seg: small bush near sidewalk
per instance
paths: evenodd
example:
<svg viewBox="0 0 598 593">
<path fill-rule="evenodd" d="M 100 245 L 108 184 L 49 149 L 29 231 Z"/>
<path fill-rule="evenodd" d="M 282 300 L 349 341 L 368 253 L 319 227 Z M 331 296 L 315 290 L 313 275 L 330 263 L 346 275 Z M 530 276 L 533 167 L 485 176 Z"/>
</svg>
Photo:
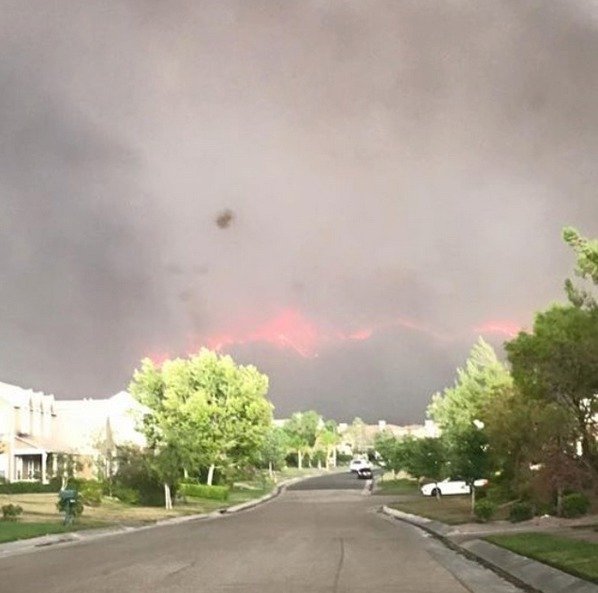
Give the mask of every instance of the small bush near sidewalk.
<svg viewBox="0 0 598 593">
<path fill-rule="evenodd" d="M 224 501 L 228 500 L 229 492 L 229 488 L 225 486 L 209 486 L 204 484 L 182 483 L 180 486 L 180 492 L 183 496 L 187 496 L 197 498 L 201 498 Z"/>
<path fill-rule="evenodd" d="M 587 514 L 590 507 L 590 499 L 582 493 L 573 493 L 563 497 L 562 508 L 563 516 L 569 518 L 579 517 Z"/>
<path fill-rule="evenodd" d="M 87 506 L 99 506 L 102 501 L 102 493 L 103 487 L 101 483 L 97 481 L 88 481 L 83 484 L 79 493 L 81 497 L 83 504 Z"/>
<path fill-rule="evenodd" d="M 1 507 L 2 513 L 2 519 L 5 521 L 16 521 L 23 512 L 22 506 L 12 504 L 8 504 Z"/>
<path fill-rule="evenodd" d="M 497 510 L 497 505 L 491 501 L 486 499 L 483 499 L 476 502 L 474 509 L 474 513 L 477 519 L 483 522 L 487 522 L 493 517 Z"/>
<path fill-rule="evenodd" d="M 520 522 L 528 520 L 534 518 L 534 509 L 532 504 L 528 502 L 517 502 L 511 506 L 509 514 L 509 521 L 514 522 Z"/>
<path fill-rule="evenodd" d="M 534 559 L 584 579 L 598 583 L 598 543 L 594 543 L 545 533 L 519 533 L 510 535 L 504 534 L 488 536 L 487 540 L 521 555 Z"/>
</svg>

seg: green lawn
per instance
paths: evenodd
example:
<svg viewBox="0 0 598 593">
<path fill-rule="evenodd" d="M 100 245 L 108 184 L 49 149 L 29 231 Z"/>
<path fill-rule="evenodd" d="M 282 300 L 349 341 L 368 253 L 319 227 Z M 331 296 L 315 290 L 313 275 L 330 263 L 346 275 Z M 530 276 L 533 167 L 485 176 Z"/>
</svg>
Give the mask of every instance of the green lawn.
<svg viewBox="0 0 598 593">
<path fill-rule="evenodd" d="M 467 523 L 473 521 L 470 511 L 470 496 L 445 496 L 438 500 L 434 497 L 425 497 L 421 495 L 419 497 L 390 504 L 391 507 L 409 513 L 425 517 L 453 525 Z"/>
<path fill-rule="evenodd" d="M 469 495 L 460 495 L 442 496 L 439 500 L 434 497 L 425 497 L 420 495 L 393 502 L 389 506 L 401 511 L 425 517 L 448 524 L 453 525 L 475 522 L 476 520 L 471 514 L 471 500 Z M 507 518 L 508 514 L 508 504 L 497 510 L 493 520 L 502 520 Z"/>
<path fill-rule="evenodd" d="M 193 498 L 189 498 L 184 502 L 178 502 L 171 511 L 160 507 L 148 507 L 127 505 L 114 498 L 104 497 L 102 504 L 96 507 L 85 507 L 83 515 L 70 527 L 62 526 L 62 517 L 56 509 L 57 493 L 13 494 L 0 494 L 0 506 L 11 503 L 23 507 L 23 516 L 16 522 L 0 521 L 0 543 L 50 534 L 63 533 L 70 531 L 118 525 L 136 526 L 154 523 L 159 520 L 185 515 L 207 513 L 223 508 L 240 504 L 261 497 L 274 489 L 274 484 L 257 480 L 236 485 L 231 491 L 227 501 Z M 276 474 L 279 481 L 294 477 L 316 475 L 321 472 L 309 469 L 301 470 L 290 468 Z"/>
<path fill-rule="evenodd" d="M 384 495 L 395 495 L 418 494 L 418 485 L 416 481 L 407 479 L 384 479 L 384 480 L 376 482 L 376 487 L 375 494 Z"/>
<path fill-rule="evenodd" d="M 78 529 L 89 527 L 89 525 L 85 525 L 70 527 L 65 527 L 59 522 L 43 522 L 39 523 L 23 522 L 14 522 L 0 521 L 0 543 L 21 539 L 25 539 L 49 534 L 64 533 Z"/>
<path fill-rule="evenodd" d="M 520 533 L 509 535 L 504 534 L 489 536 L 484 539 L 517 553 L 539 561 L 574 575 L 598 584 L 598 544 L 544 533 Z"/>
</svg>

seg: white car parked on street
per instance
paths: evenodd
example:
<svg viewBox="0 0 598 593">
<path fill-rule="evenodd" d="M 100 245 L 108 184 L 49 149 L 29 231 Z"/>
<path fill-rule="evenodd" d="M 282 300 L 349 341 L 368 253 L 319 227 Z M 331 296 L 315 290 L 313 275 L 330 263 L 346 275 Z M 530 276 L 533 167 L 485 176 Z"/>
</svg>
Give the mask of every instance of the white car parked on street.
<svg viewBox="0 0 598 593">
<path fill-rule="evenodd" d="M 369 461 L 368 460 L 360 459 L 354 459 L 350 462 L 349 466 L 349 470 L 352 474 L 363 468 L 370 468 L 371 470 L 371 465 Z"/>
<path fill-rule="evenodd" d="M 470 487 L 464 480 L 457 478 L 448 478 L 442 481 L 425 484 L 421 488 L 421 493 L 425 496 L 449 495 L 470 494 Z M 479 479 L 474 482 L 475 487 L 479 487 L 486 486 L 489 481 L 485 479 Z"/>
</svg>

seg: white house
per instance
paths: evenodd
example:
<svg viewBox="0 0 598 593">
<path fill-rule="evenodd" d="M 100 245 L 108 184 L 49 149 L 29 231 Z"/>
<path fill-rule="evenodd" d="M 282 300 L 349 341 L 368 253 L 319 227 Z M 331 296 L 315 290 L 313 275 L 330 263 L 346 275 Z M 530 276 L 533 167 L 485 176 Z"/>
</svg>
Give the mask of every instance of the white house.
<svg viewBox="0 0 598 593">
<path fill-rule="evenodd" d="M 104 399 L 57 400 L 52 396 L 0 382 L 0 478 L 10 482 L 19 481 L 48 481 L 48 476 L 57 474 L 58 458 L 61 454 L 75 455 L 88 460 L 96 459 L 107 442 L 113 447 L 127 443 L 143 446 L 145 442 L 144 437 L 136 429 L 138 419 L 144 408 L 125 391 Z"/>
<path fill-rule="evenodd" d="M 46 481 L 48 464 L 57 461 L 55 456 L 63 447 L 56 432 L 56 417 L 54 396 L 4 383 L 0 383 L 0 478 L 9 481 L 36 480 Z"/>
</svg>

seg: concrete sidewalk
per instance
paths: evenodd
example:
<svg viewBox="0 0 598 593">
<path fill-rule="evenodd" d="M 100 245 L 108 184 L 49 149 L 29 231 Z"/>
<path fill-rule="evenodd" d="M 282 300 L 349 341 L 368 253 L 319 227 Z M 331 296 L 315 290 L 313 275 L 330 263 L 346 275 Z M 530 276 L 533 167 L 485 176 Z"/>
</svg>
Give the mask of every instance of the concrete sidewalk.
<svg viewBox="0 0 598 593">
<path fill-rule="evenodd" d="M 451 548 L 481 563 L 517 585 L 529 591 L 541 593 L 598 593 L 598 586 L 534 560 L 514 553 L 495 545 L 475 537 L 470 531 L 465 542 L 458 536 L 464 534 L 454 527 L 446 524 L 423 517 L 406 513 L 384 506 L 382 512 L 394 518 L 417 526 L 438 538 Z M 480 531 L 477 535 L 485 534 Z M 496 529 L 489 531 L 496 533 Z"/>
</svg>

